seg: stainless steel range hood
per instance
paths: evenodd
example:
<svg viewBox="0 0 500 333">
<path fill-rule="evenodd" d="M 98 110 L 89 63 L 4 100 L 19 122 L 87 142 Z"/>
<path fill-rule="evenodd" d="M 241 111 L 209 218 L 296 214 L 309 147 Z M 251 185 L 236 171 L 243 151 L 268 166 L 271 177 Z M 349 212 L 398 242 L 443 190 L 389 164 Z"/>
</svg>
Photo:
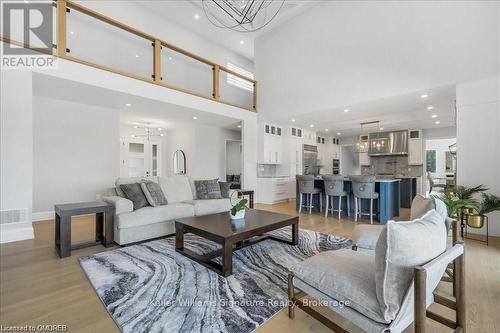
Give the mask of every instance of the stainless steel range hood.
<svg viewBox="0 0 500 333">
<path fill-rule="evenodd" d="M 377 133 L 369 133 L 369 147 L 368 154 L 371 156 L 402 156 L 408 154 L 408 131 L 404 130 L 404 131 L 383 132 Z"/>
</svg>

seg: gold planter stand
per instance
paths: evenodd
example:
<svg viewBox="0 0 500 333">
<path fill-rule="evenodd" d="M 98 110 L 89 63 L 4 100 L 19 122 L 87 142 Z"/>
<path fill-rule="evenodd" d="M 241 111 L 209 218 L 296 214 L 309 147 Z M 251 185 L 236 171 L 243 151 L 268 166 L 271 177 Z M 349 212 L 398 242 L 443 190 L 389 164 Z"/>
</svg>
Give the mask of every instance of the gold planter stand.
<svg viewBox="0 0 500 333">
<path fill-rule="evenodd" d="M 466 222 L 465 235 L 464 239 L 465 238 L 477 241 L 484 242 L 488 247 L 489 237 L 489 221 L 488 216 L 484 215 L 474 214 L 469 214 L 466 216 L 467 224 Z M 486 223 L 486 241 L 484 241 L 477 239 L 469 237 L 467 237 L 468 233 L 468 227 L 473 228 L 482 228 Z"/>
</svg>

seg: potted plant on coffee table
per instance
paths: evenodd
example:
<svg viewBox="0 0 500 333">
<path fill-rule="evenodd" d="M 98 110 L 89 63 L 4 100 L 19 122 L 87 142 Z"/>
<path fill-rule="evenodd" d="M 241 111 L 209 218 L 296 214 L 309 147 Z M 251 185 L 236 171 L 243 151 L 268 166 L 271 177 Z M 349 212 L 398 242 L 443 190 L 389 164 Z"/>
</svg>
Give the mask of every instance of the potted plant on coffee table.
<svg viewBox="0 0 500 333">
<path fill-rule="evenodd" d="M 233 205 L 230 211 L 230 216 L 232 220 L 236 220 L 243 219 L 245 215 L 245 210 L 248 200 L 244 198 L 244 199 L 239 200 L 236 204 Z"/>
</svg>

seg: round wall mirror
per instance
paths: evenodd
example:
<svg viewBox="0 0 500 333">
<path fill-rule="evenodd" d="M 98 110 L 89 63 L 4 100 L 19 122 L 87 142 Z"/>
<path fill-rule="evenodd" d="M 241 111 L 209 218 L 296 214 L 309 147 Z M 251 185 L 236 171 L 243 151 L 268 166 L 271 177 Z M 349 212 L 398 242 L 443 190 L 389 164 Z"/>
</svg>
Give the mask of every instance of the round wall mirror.
<svg viewBox="0 0 500 333">
<path fill-rule="evenodd" d="M 186 158 L 184 153 L 182 150 L 178 150 L 174 153 L 173 160 L 173 168 L 174 174 L 186 174 Z"/>
</svg>

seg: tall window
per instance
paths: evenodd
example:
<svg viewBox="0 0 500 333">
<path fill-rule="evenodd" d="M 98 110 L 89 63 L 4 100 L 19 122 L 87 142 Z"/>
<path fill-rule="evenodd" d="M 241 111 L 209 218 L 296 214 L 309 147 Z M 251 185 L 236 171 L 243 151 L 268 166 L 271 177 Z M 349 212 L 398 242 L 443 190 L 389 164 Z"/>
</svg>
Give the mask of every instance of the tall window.
<svg viewBox="0 0 500 333">
<path fill-rule="evenodd" d="M 435 173 L 436 171 L 436 151 L 434 150 L 427 150 L 426 153 L 426 171 L 428 172 Z"/>
<path fill-rule="evenodd" d="M 233 85 L 245 90 L 252 92 L 254 91 L 253 83 L 250 81 L 245 80 L 237 76 L 228 73 L 227 76 L 227 83 L 231 85 Z M 254 78 L 254 74 L 238 66 L 231 63 L 227 63 L 227 68 L 237 73 L 247 77 L 253 80 Z"/>
</svg>

